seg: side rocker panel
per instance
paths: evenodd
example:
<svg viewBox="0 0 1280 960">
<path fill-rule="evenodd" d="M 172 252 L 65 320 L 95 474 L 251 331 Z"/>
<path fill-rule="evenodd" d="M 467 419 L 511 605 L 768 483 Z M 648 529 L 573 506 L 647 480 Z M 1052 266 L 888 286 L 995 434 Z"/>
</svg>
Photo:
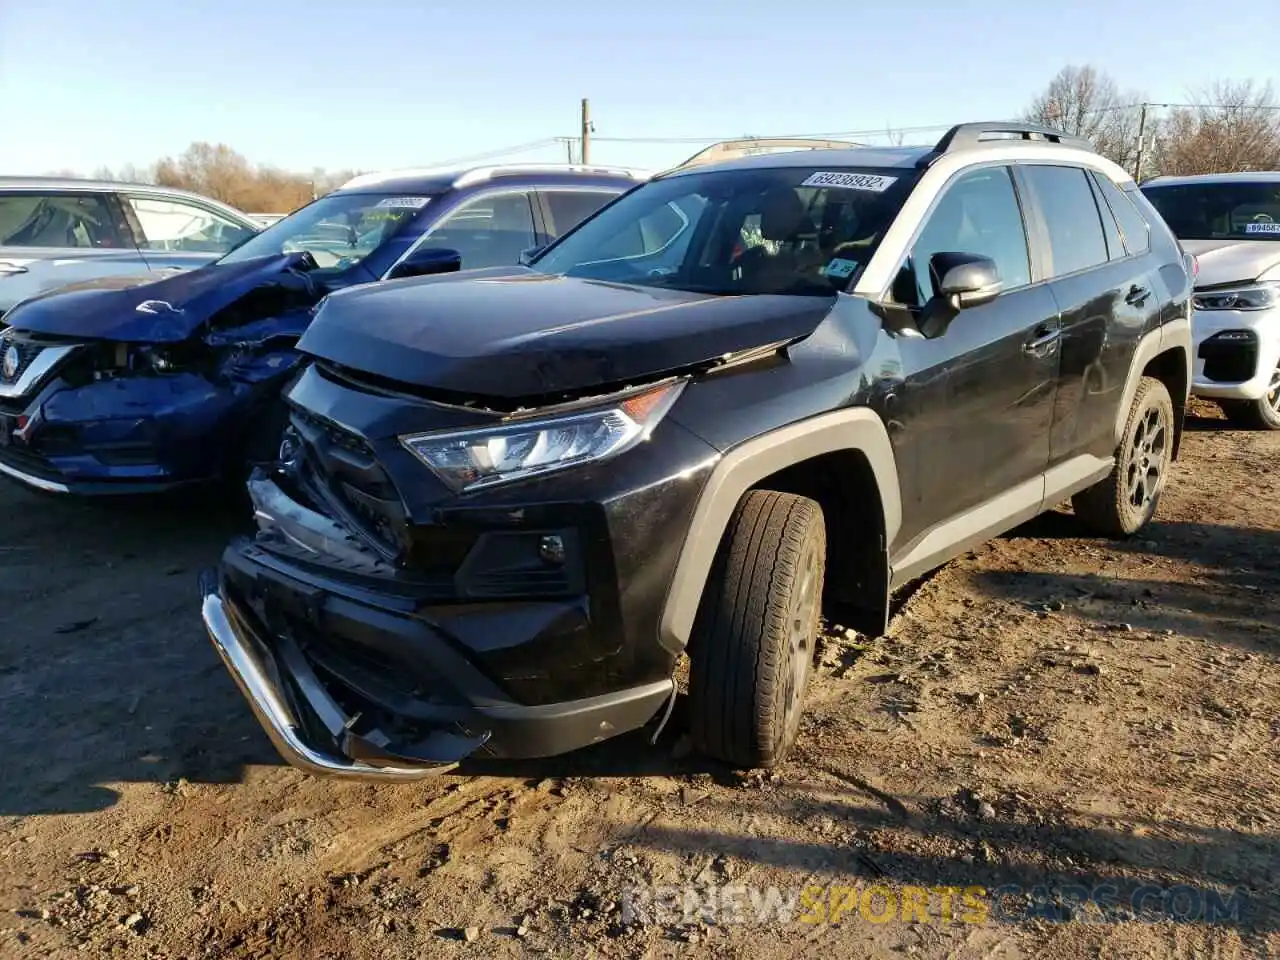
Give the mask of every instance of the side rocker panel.
<svg viewBox="0 0 1280 960">
<path fill-rule="evenodd" d="M 814 457 L 843 450 L 858 450 L 867 458 L 876 479 L 884 512 L 885 550 L 891 545 L 901 525 L 901 494 L 895 459 L 885 426 L 877 414 L 865 407 L 832 412 L 787 426 L 733 448 L 718 461 L 702 493 L 684 542 L 659 625 L 659 639 L 665 648 L 678 652 L 688 645 L 706 580 L 733 512 L 742 496 L 761 480 L 789 466 Z"/>
</svg>

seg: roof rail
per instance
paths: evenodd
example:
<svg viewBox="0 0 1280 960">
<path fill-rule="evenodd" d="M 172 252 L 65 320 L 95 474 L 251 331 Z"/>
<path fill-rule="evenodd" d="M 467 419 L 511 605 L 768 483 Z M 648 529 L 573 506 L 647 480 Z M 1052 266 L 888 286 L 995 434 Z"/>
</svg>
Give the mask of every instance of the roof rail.
<svg viewBox="0 0 1280 960">
<path fill-rule="evenodd" d="M 473 168 L 461 172 L 453 181 L 453 187 L 458 188 L 485 181 L 504 174 L 526 174 L 566 172 L 629 177 L 636 180 L 647 180 L 651 174 L 647 171 L 632 168 L 585 164 L 563 163 L 546 163 L 544 164 L 507 164 Z"/>
<path fill-rule="evenodd" d="M 812 138 L 759 138 L 750 137 L 733 140 L 721 141 L 705 148 L 671 169 L 676 169 L 707 164 L 747 156 L 803 150 L 828 149 L 843 149 L 863 146 L 850 141 Z"/>
<path fill-rule="evenodd" d="M 1086 138 L 1073 135 L 1056 128 L 1036 124 L 1014 121 L 964 123 L 953 126 L 936 144 L 931 154 L 922 160 L 922 165 L 931 162 L 939 156 L 960 150 L 977 148 L 987 141 L 1002 140 L 1042 141 L 1064 146 L 1094 152 L 1094 145 Z"/>
<path fill-rule="evenodd" d="M 394 169 L 357 175 L 338 188 L 367 187 L 398 178 L 429 177 L 452 178 L 452 186 L 456 188 L 484 181 L 502 174 L 573 172 L 620 176 L 628 176 L 637 180 L 649 179 L 650 172 L 629 168 L 563 163 L 524 164 L 514 163 L 470 168 L 463 166 Z"/>
</svg>

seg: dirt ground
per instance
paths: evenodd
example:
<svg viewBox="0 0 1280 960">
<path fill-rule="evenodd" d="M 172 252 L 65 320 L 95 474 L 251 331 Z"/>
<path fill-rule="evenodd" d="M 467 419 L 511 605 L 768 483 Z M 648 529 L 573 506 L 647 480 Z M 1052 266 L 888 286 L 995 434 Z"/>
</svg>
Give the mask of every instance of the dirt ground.
<svg viewBox="0 0 1280 960">
<path fill-rule="evenodd" d="M 345 784 L 308 777 L 282 765 L 202 633 L 194 580 L 242 518 L 231 507 L 79 506 L 0 487 L 0 722 L 5 732 L 0 791 L 0 956 L 408 958 L 517 956 L 920 957 L 1280 957 L 1280 434 L 1231 431 L 1200 407 L 1154 526 L 1126 544 L 1081 537 L 1066 507 L 960 558 L 902 597 L 888 637 L 867 643 L 831 627 L 796 754 L 774 775 L 741 777 L 689 755 L 677 716 L 656 747 L 638 735 L 556 761 L 474 768 L 412 785 Z"/>
</svg>

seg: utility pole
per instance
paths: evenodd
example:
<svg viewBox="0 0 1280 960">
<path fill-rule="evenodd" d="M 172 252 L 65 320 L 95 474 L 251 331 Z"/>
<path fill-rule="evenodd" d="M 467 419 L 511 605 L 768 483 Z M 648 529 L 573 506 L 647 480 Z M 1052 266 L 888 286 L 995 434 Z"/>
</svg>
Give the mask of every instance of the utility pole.
<svg viewBox="0 0 1280 960">
<path fill-rule="evenodd" d="M 1145 135 L 1149 103 L 1143 102 L 1140 106 L 1140 119 L 1134 173 L 1134 181 L 1140 184 L 1143 164 L 1145 145 Z"/>
<path fill-rule="evenodd" d="M 589 163 L 589 159 L 591 124 L 589 110 L 589 101 L 584 97 L 581 101 L 581 126 L 580 161 L 584 164 Z"/>
</svg>

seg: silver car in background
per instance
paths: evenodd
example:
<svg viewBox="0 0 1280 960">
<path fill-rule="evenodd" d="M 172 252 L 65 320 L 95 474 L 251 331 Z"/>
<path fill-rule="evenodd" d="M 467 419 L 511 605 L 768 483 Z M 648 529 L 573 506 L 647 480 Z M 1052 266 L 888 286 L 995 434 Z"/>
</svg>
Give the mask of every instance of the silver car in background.
<svg viewBox="0 0 1280 960">
<path fill-rule="evenodd" d="M 151 185 L 60 178 L 0 177 L 0 318 L 21 300 L 70 283 L 114 275 L 134 275 L 200 266 L 220 256 L 262 229 L 250 216 L 228 205 L 187 191 Z"/>
</svg>

